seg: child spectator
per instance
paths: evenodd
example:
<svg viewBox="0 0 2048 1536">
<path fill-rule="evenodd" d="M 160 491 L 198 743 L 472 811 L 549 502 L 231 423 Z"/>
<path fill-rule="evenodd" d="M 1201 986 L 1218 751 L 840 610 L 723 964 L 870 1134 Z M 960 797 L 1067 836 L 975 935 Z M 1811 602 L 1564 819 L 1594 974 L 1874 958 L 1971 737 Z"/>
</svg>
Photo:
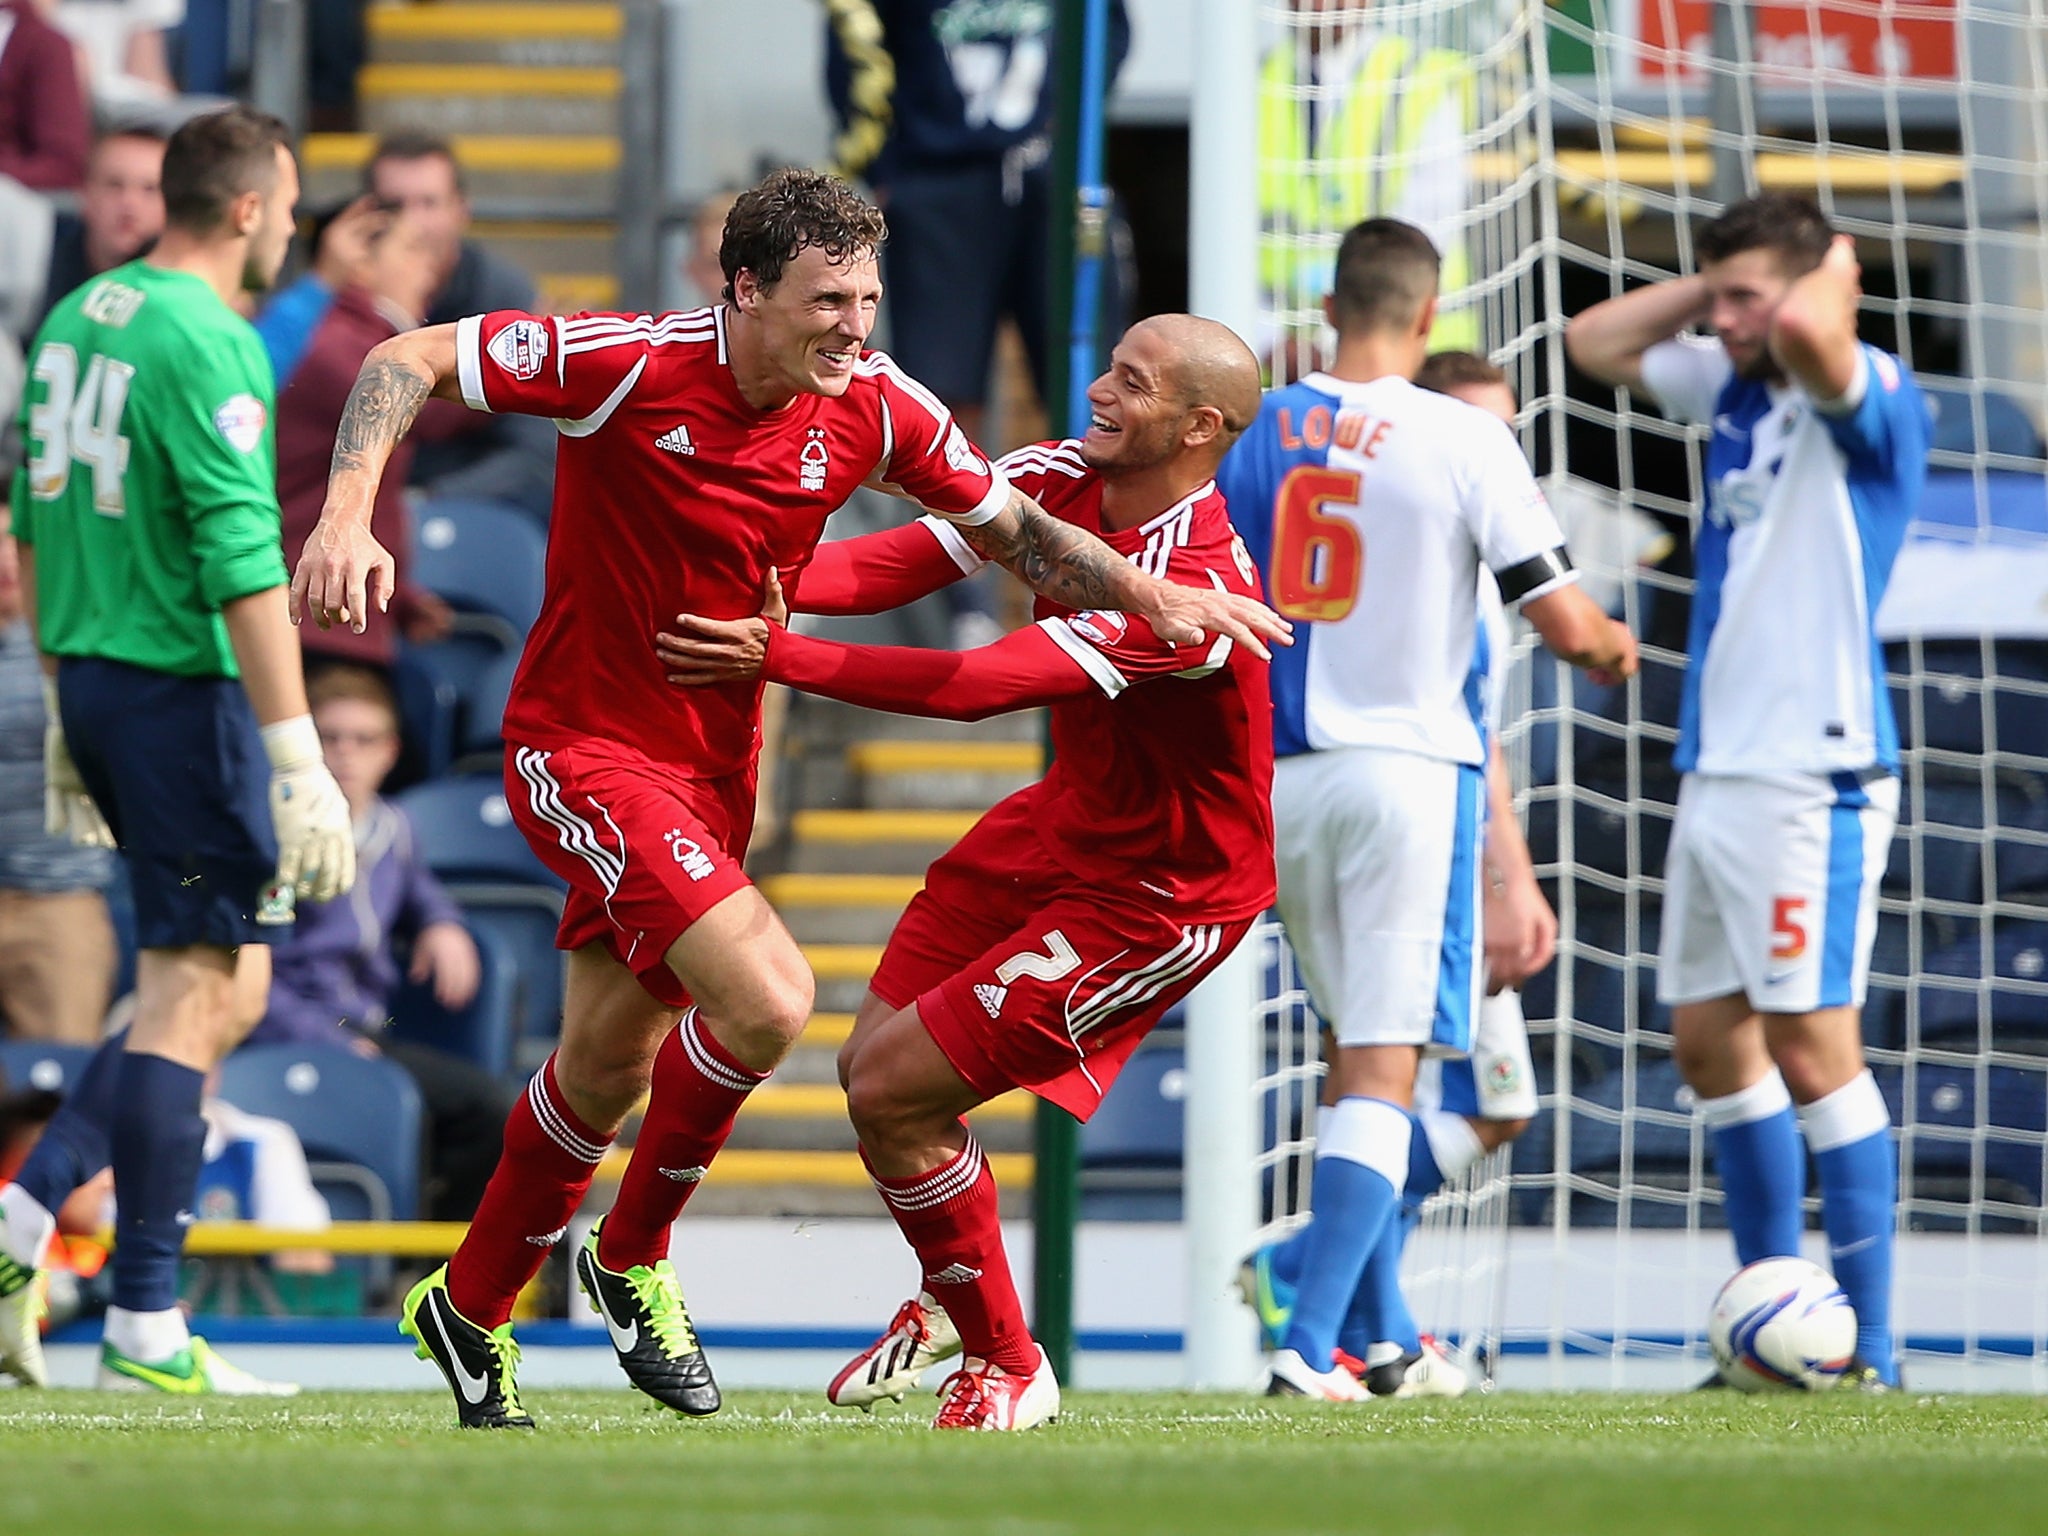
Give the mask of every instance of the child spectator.
<svg viewBox="0 0 2048 1536">
<path fill-rule="evenodd" d="M 330 903 L 300 902 L 294 936 L 275 947 L 270 1008 L 249 1041 L 333 1045 L 366 1054 L 383 1052 L 412 1074 L 420 1090 L 428 1118 L 427 1207 L 432 1219 L 463 1220 L 470 1216 L 497 1161 L 510 1097 L 503 1085 L 477 1065 L 440 1051 L 382 1036 L 402 974 L 430 985 L 443 1008 L 467 1006 L 479 983 L 479 956 L 457 908 L 420 859 L 406 814 L 377 793 L 400 752 L 396 706 L 383 679 L 365 667 L 333 666 L 309 683 L 309 701 L 328 764 L 351 806 L 357 847 L 357 880 L 351 893 Z M 398 947 L 409 939 L 411 960 L 402 973 Z"/>
</svg>

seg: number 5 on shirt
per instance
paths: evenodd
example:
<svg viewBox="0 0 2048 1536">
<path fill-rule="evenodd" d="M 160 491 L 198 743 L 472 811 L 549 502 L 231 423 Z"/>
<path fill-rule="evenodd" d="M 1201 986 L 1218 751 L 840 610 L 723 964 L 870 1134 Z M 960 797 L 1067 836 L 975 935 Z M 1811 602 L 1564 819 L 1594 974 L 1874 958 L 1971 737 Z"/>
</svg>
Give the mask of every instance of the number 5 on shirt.
<svg viewBox="0 0 2048 1536">
<path fill-rule="evenodd" d="M 1362 579 L 1365 560 L 1363 536 L 1355 523 L 1325 510 L 1333 504 L 1356 505 L 1362 485 L 1359 473 L 1306 464 L 1292 470 L 1282 482 L 1276 499 L 1273 547 L 1273 599 L 1275 608 L 1288 619 L 1329 622 L 1343 619 L 1352 611 Z"/>
</svg>

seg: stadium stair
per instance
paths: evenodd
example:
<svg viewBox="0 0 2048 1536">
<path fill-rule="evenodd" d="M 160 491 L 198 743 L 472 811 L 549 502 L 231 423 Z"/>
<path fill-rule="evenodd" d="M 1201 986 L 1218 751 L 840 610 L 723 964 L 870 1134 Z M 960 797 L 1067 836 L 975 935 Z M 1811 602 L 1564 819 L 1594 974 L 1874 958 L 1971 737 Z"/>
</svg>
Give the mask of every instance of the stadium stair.
<svg viewBox="0 0 2048 1536">
<path fill-rule="evenodd" d="M 709 1213 L 801 1216 L 882 1213 L 856 1154 L 835 1063 L 894 922 L 921 887 L 925 869 L 971 827 L 982 810 L 1040 774 L 1043 758 L 1036 715 L 963 726 L 877 715 L 807 699 L 793 716 L 784 771 L 796 789 L 788 836 L 758 883 L 798 939 L 817 977 L 817 1012 L 792 1055 L 742 1112 L 731 1143 L 691 1208 Z M 1003 1190 L 1006 1214 L 1028 1210 L 1032 1171 L 1032 1100 L 1013 1092 L 970 1115 Z"/>
<path fill-rule="evenodd" d="M 448 135 L 464 167 L 475 220 L 470 235 L 534 275 L 542 311 L 564 312 L 617 305 L 624 8 L 602 3 L 453 3 L 428 5 L 373 4 L 366 13 L 369 61 L 357 76 L 362 133 L 309 135 L 301 148 L 308 206 L 331 204 L 352 195 L 378 134 L 401 128 Z"/>
</svg>

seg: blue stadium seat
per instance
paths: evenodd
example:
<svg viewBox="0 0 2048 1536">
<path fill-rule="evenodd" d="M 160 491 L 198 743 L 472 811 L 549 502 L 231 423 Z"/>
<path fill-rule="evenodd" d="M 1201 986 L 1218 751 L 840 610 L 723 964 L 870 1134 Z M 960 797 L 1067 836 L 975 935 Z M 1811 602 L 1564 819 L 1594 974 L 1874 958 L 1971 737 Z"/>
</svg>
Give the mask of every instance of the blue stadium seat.
<svg viewBox="0 0 2048 1536">
<path fill-rule="evenodd" d="M 1908 1072 L 1894 1065 L 1872 1068 L 1897 1124 L 1913 1126 L 1910 1137 L 1902 1137 L 1902 1172 L 1911 1177 L 1901 1192 L 1907 1199 L 1971 1204 L 1979 1198 L 1973 1175 L 1981 1145 L 1983 1197 L 2038 1209 L 2044 1196 L 2042 1139 L 2048 1108 L 2048 1068 L 1993 1066 L 1981 1072 L 1972 1067 L 1919 1063 Z M 1917 1228 L 1943 1224 L 1916 1211 L 1911 1222 Z"/>
<path fill-rule="evenodd" d="M 537 860 L 513 822 L 499 774 L 474 774 L 434 780 L 404 792 L 396 801 L 410 817 L 416 833 L 418 851 L 431 870 L 446 883 L 497 882 L 542 887 L 559 893 L 565 884 Z"/>
<path fill-rule="evenodd" d="M 2024 458 L 2042 457 L 2042 438 L 2025 409 L 2007 395 L 1991 390 L 1982 391 L 1983 431 L 1979 434 L 1972 391 L 1966 382 L 1923 381 L 1923 389 L 1934 417 L 1930 449 L 1974 456 L 1986 452 Z M 1935 471 L 1929 475 L 1929 489 L 1938 495 L 1973 490 L 1969 472 Z"/>
<path fill-rule="evenodd" d="M 423 858 L 463 908 L 472 928 L 493 933 L 515 958 L 518 976 L 512 1068 L 519 1071 L 534 1066 L 558 1031 L 561 1007 L 563 958 L 553 945 L 566 885 L 536 859 L 513 823 L 498 775 L 469 775 L 422 784 L 398 798 L 413 820 Z"/>
<path fill-rule="evenodd" d="M 441 596 L 459 612 L 492 616 L 504 622 L 516 638 L 523 638 L 539 615 L 544 587 L 546 536 L 534 520 L 514 508 L 490 502 L 435 500 L 422 507 L 413 543 L 412 579 Z"/>
<path fill-rule="evenodd" d="M 1620 906 L 1628 888 L 1663 872 L 1675 809 L 1678 781 L 1670 773 L 1645 769 L 1638 778 L 1639 793 L 1632 802 L 1626 775 L 1581 773 L 1578 790 L 1569 797 L 1569 811 L 1555 795 L 1533 797 L 1525 814 L 1525 829 L 1532 857 L 1539 866 L 1555 865 L 1562 857 L 1562 822 L 1570 815 L 1573 866 L 1587 875 L 1577 886 L 1581 906 Z M 1632 861 L 1629 846 L 1632 831 L 1638 845 Z"/>
<path fill-rule="evenodd" d="M 1989 783 L 1989 818 L 1986 785 L 1975 776 L 1952 778 L 1930 771 L 1921 777 L 1919 788 L 1920 815 L 1916 821 L 1913 784 L 1902 787 L 1900 829 L 1892 844 L 1884 886 L 1888 894 L 1974 905 L 1996 896 L 2048 890 L 2048 789 L 2037 775 L 2015 772 L 1997 774 Z M 1990 877 L 1987 890 L 1985 836 L 1987 819 L 1995 823 L 1996 834 L 1989 851 Z M 1911 883 L 1915 850 L 1919 856 L 1921 885 L 1916 893 Z"/>
<path fill-rule="evenodd" d="M 518 956 L 512 940 L 500 929 L 473 921 L 467 925 L 479 951 L 480 977 L 477 992 L 466 1007 L 453 1013 L 437 1002 L 429 985 L 407 982 L 393 999 L 393 1021 L 389 1030 L 394 1037 L 461 1057 L 502 1078 L 511 1072 L 515 1045 L 521 1031 L 524 998 Z"/>
<path fill-rule="evenodd" d="M 1986 974 L 1979 936 L 1971 932 L 1945 948 L 1926 951 L 1914 989 L 1917 1000 L 1920 1044 L 1952 1050 L 1975 1051 L 1984 1043 L 1979 1001 L 1988 998 L 1989 1041 L 1995 1048 L 2048 1054 L 2048 923 L 2007 918 L 1993 924 L 1990 975 Z"/>
<path fill-rule="evenodd" d="M 392 685 L 399 711 L 401 735 L 418 758 L 420 771 L 428 779 L 447 773 L 454 757 L 461 698 L 455 680 L 442 672 L 430 661 L 421 659 L 416 648 L 400 643 L 392 670 Z"/>
<path fill-rule="evenodd" d="M 493 660 L 478 678 L 463 721 L 460 736 L 461 761 L 457 765 L 457 771 L 474 768 L 502 755 L 502 721 L 512 682 L 520 660 L 520 652 L 510 651 Z"/>
<path fill-rule="evenodd" d="M 466 738 L 472 718 L 490 718 L 489 729 L 494 737 L 498 721 L 490 716 L 491 705 L 485 694 L 495 670 L 519 654 L 519 640 L 499 619 L 489 618 L 485 629 L 460 630 L 433 644 L 401 646 L 401 714 L 406 724 L 431 730 L 434 738 L 427 743 L 429 761 L 439 763 L 438 771 L 446 771 Z M 415 681 L 406 682 L 406 673 L 416 674 Z M 496 707 L 502 716 L 502 693 Z"/>
<path fill-rule="evenodd" d="M 12 1092 L 34 1089 L 67 1095 L 97 1047 L 0 1038 L 0 1073 L 4 1073 L 6 1088 Z"/>
<path fill-rule="evenodd" d="M 1902 642 L 1886 646 L 1886 666 L 1895 681 L 1892 692 L 1903 744 L 1976 757 L 1988 751 L 2048 759 L 2048 642 L 1976 640 L 1921 641 L 1919 674 L 1914 675 L 1912 646 Z M 1911 707 L 1916 695 L 1921 709 L 1917 730 Z M 1989 688 L 1990 736 L 1987 740 L 1985 694 Z"/>
<path fill-rule="evenodd" d="M 1094 1116 L 1080 1130 L 1082 1213 L 1089 1219 L 1179 1220 L 1184 1131 L 1185 1062 L 1178 1047 L 1145 1045 L 1132 1056 Z"/>
<path fill-rule="evenodd" d="M 318 1186 L 338 1219 L 416 1219 L 419 1209 L 423 1110 L 419 1091 L 407 1071 L 383 1057 L 364 1057 L 342 1048 L 256 1045 L 231 1053 L 220 1069 L 219 1096 L 247 1112 L 283 1120 L 299 1134 Z"/>
</svg>

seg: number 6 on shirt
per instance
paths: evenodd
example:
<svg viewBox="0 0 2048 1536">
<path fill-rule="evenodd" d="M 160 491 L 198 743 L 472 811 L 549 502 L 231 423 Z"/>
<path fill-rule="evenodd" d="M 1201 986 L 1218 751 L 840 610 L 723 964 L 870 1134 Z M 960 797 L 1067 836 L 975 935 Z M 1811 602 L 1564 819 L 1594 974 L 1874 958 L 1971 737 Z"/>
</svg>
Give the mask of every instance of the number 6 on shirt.
<svg viewBox="0 0 2048 1536">
<path fill-rule="evenodd" d="M 1357 505 L 1362 487 L 1360 474 L 1319 465 L 1302 465 L 1289 472 L 1281 483 L 1274 505 L 1273 601 L 1276 609 L 1288 619 L 1333 622 L 1345 618 L 1354 606 L 1364 573 L 1365 554 L 1363 537 L 1355 522 L 1326 512 L 1331 504 Z"/>
</svg>

